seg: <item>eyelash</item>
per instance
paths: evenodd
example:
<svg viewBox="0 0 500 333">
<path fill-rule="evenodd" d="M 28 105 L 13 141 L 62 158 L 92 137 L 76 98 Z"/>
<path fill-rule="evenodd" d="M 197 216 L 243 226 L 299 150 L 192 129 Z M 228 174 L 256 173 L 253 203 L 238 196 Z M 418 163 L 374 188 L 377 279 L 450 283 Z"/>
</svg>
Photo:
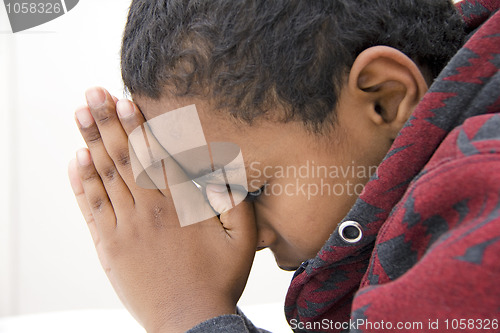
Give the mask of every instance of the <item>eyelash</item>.
<svg viewBox="0 0 500 333">
<path fill-rule="evenodd" d="M 253 201 L 257 200 L 257 199 L 263 192 L 266 185 L 263 185 L 262 187 L 257 190 L 252 192 L 248 192 L 247 196 L 245 199 L 245 201 L 253 202 Z"/>
</svg>

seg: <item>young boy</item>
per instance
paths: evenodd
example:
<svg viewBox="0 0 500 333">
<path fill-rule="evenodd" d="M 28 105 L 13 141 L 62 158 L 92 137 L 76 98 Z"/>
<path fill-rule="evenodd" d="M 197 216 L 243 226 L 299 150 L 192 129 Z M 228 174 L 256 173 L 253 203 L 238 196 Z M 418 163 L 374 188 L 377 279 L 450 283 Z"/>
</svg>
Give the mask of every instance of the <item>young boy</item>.
<svg viewBox="0 0 500 333">
<path fill-rule="evenodd" d="M 157 1 L 133 0 L 122 42 L 122 79 L 135 102 L 117 101 L 100 87 L 87 91 L 88 106 L 76 110 L 77 123 L 90 149 L 80 150 L 70 166 L 70 179 L 102 263 L 119 297 L 136 318 L 149 332 L 258 332 L 236 307 L 250 270 L 255 249 L 271 248 L 281 269 L 296 270 L 284 307 L 291 328 L 296 331 L 362 332 L 383 331 L 427 332 L 497 330 L 500 310 L 500 114 L 500 17 L 498 0 L 469 0 L 453 6 L 448 0 L 327 0 L 313 1 L 263 0 Z M 147 189 L 139 186 L 132 167 L 127 138 L 138 126 L 186 106 L 195 106 L 206 142 L 231 142 L 239 147 L 244 158 L 249 199 L 231 209 L 221 198 L 228 193 L 229 181 L 197 184 L 219 216 L 183 227 L 169 188 Z M 149 137 L 147 152 L 152 156 L 162 144 Z M 369 181 L 371 167 L 379 167 Z M 145 151 L 134 151 L 140 160 Z M 153 136 L 161 137 L 161 127 Z"/>
</svg>

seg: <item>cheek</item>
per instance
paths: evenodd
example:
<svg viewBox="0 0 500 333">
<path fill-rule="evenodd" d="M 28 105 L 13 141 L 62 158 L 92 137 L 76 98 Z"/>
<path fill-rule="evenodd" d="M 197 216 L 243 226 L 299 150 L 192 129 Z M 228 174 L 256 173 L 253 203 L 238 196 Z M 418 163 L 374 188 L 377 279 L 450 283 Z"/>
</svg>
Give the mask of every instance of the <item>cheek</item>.
<svg viewBox="0 0 500 333">
<path fill-rule="evenodd" d="M 355 199 L 349 196 L 342 196 L 322 195 L 316 191 L 314 186 L 305 186 L 302 191 L 298 191 L 289 186 L 287 194 L 285 186 L 290 183 L 284 183 L 277 184 L 271 184 L 266 188 L 267 192 L 263 200 L 268 214 L 264 214 L 264 218 L 276 234 L 276 244 L 271 246 L 277 257 L 298 260 L 302 261 L 314 257 L 324 244 L 351 206 Z"/>
<path fill-rule="evenodd" d="M 281 231 L 281 235 L 290 247 L 299 255 L 308 259 L 315 256 L 329 237 L 335 228 L 337 223 L 335 214 L 317 200 L 312 199 L 311 201 L 306 203 L 300 202 L 293 204 L 294 209 L 290 210 L 290 221 L 293 221 L 285 225 Z"/>
</svg>

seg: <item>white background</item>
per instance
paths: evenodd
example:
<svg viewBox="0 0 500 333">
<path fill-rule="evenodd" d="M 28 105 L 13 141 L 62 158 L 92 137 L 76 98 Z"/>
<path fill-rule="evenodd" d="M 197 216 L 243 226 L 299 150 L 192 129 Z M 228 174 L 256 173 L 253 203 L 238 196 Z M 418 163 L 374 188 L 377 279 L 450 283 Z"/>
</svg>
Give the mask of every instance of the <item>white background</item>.
<svg viewBox="0 0 500 333">
<path fill-rule="evenodd" d="M 24 32 L 12 34 L 3 4 L 0 4 L 0 173 L 1 177 L 0 190 L 0 317 L 77 309 L 122 308 L 100 266 L 84 221 L 79 212 L 67 179 L 67 164 L 83 142 L 74 123 L 73 110 L 84 102 L 84 92 L 89 86 L 102 85 L 118 97 L 123 97 L 119 66 L 119 53 L 122 32 L 125 22 L 129 0 L 82 0 L 74 9 L 56 20 Z M 269 303 L 282 303 L 292 275 L 277 268 L 271 253 L 264 251 L 258 254 L 248 285 L 240 304 L 245 305 Z"/>
</svg>

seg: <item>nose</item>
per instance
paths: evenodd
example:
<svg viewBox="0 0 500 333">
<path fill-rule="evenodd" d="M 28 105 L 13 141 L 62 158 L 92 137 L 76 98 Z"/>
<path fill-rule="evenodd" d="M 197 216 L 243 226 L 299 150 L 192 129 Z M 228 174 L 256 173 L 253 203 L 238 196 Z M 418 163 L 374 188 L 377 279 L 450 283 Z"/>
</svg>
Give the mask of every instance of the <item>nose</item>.
<svg viewBox="0 0 500 333">
<path fill-rule="evenodd" d="M 268 226 L 258 226 L 258 232 L 257 237 L 258 235 L 258 240 L 256 248 L 256 251 L 259 251 L 268 247 L 275 243 L 276 239 L 276 234 L 274 230 L 273 230 Z"/>
</svg>

